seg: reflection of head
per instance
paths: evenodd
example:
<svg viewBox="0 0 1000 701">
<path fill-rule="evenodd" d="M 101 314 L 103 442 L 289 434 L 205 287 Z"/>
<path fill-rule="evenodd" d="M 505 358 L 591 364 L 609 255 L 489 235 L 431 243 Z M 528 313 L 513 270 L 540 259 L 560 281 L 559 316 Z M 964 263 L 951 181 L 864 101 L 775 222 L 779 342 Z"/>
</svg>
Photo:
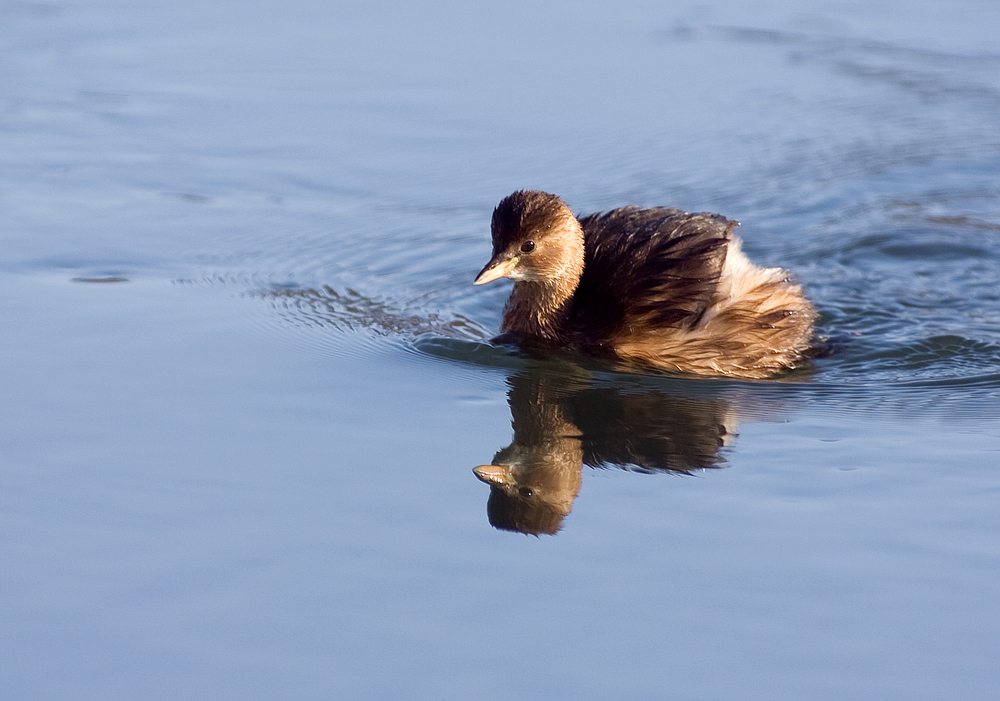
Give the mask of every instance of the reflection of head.
<svg viewBox="0 0 1000 701">
<path fill-rule="evenodd" d="M 487 513 L 490 524 L 497 529 L 535 535 L 554 534 L 559 531 L 565 514 L 550 509 L 549 505 L 511 494 L 499 488 L 491 488 L 487 506 Z"/>
<path fill-rule="evenodd" d="M 496 528 L 532 534 L 554 534 L 559 530 L 562 520 L 569 512 L 580 487 L 582 458 L 579 439 L 575 437 L 567 437 L 542 446 L 523 446 L 513 445 L 500 451 L 494 458 L 494 464 L 477 466 L 474 470 L 477 477 L 491 486 L 487 509 L 490 522 Z"/>
</svg>

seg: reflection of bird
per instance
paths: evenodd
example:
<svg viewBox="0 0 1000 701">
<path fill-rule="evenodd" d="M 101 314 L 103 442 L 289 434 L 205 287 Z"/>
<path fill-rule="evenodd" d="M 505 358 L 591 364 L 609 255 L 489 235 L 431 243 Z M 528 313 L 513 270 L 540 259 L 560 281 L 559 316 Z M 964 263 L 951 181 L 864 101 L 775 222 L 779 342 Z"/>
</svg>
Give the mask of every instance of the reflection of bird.
<svg viewBox="0 0 1000 701">
<path fill-rule="evenodd" d="M 732 230 L 739 224 L 714 214 L 689 214 L 675 209 L 626 207 L 577 219 L 559 197 L 539 191 L 517 191 L 500 202 L 492 216 L 493 257 L 475 279 L 477 285 L 507 276 L 516 282 L 504 311 L 500 339 L 548 343 L 683 372 L 763 378 L 793 366 L 809 348 L 815 311 L 798 286 L 779 268 L 758 269 L 742 253 Z"/>
<path fill-rule="evenodd" d="M 725 464 L 719 451 L 733 439 L 737 417 L 735 409 L 725 399 L 667 394 L 656 391 L 627 393 L 611 388 L 594 388 L 574 377 L 531 374 L 511 376 L 509 398 L 514 434 L 513 442 L 494 456 L 491 464 L 473 468 L 477 477 L 491 486 L 487 510 L 490 523 L 497 528 L 535 534 L 556 534 L 580 490 L 582 466 L 602 467 L 613 466 L 647 472 L 658 471 L 688 473 Z"/>
</svg>

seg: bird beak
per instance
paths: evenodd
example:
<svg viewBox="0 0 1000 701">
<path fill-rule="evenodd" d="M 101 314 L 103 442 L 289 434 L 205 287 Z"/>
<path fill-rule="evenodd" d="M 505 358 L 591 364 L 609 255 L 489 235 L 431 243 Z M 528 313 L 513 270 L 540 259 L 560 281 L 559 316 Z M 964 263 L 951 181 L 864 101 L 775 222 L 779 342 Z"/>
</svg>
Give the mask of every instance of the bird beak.
<svg viewBox="0 0 1000 701">
<path fill-rule="evenodd" d="M 480 480 L 488 484 L 496 486 L 500 486 L 504 484 L 509 480 L 507 468 L 503 466 L 491 465 L 481 465 L 473 468 L 473 471 Z"/>
<path fill-rule="evenodd" d="M 478 285 L 485 284 L 501 277 L 508 276 L 517 264 L 519 257 L 515 257 L 504 260 L 502 254 L 495 255 L 474 280 L 473 284 Z"/>
</svg>

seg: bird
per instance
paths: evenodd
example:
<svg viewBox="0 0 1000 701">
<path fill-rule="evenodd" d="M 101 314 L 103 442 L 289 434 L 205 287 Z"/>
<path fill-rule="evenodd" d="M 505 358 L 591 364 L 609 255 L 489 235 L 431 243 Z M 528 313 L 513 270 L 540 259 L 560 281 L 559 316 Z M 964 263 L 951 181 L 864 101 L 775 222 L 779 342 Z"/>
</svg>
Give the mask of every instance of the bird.
<svg viewBox="0 0 1000 701">
<path fill-rule="evenodd" d="M 479 286 L 506 276 L 515 283 L 504 308 L 497 343 L 558 348 L 670 372 L 761 379 L 777 375 L 799 365 L 809 353 L 817 313 L 798 283 L 782 269 L 756 267 L 742 251 L 740 239 L 733 233 L 739 222 L 711 213 L 688 213 L 675 208 L 627 206 L 578 218 L 559 196 L 538 190 L 518 190 L 501 200 L 493 212 L 491 224 L 492 256 L 473 282 Z"/>
</svg>

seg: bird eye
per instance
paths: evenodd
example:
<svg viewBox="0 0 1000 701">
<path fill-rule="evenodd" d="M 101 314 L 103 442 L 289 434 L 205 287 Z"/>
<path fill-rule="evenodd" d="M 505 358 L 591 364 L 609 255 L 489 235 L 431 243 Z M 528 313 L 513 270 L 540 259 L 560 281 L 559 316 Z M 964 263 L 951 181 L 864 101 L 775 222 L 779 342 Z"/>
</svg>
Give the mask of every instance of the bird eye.
<svg viewBox="0 0 1000 701">
<path fill-rule="evenodd" d="M 522 487 L 518 489 L 520 496 L 527 498 L 533 497 L 534 493 L 532 489 L 528 487 Z"/>
<path fill-rule="evenodd" d="M 527 240 L 521 245 L 520 250 L 523 253 L 529 253 L 533 251 L 535 247 L 535 243 L 531 240 Z"/>
</svg>

